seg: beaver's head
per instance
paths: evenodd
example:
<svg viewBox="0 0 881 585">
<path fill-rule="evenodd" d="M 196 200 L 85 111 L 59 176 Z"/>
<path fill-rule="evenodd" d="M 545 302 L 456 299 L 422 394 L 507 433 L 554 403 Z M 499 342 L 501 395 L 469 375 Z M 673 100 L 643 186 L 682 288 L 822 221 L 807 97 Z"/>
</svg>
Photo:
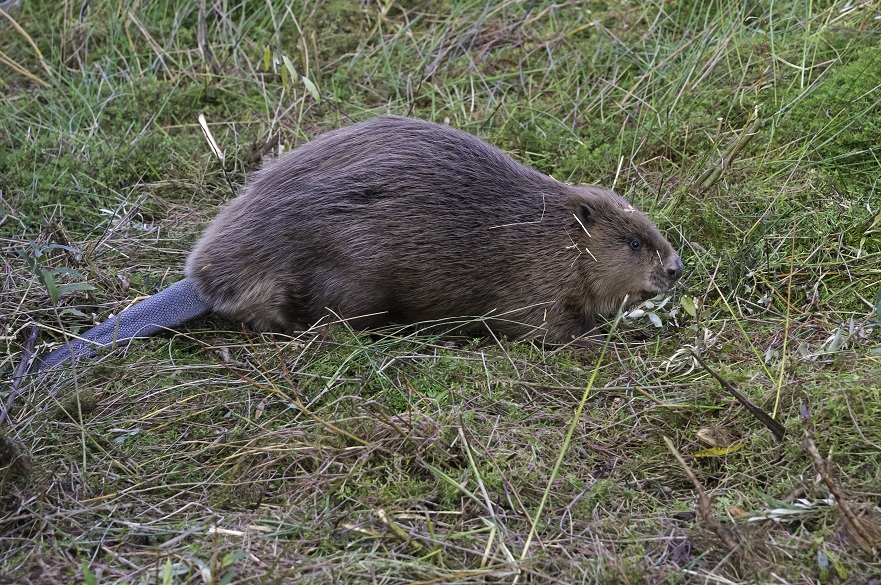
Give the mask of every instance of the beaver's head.
<svg viewBox="0 0 881 585">
<path fill-rule="evenodd" d="M 588 310 L 598 314 L 610 314 L 617 311 L 627 297 L 626 308 L 670 289 L 682 275 L 683 265 L 677 253 L 647 216 L 634 208 L 625 200 L 611 191 L 587 187 L 577 187 L 572 200 L 572 219 L 570 235 L 579 253 L 576 263 L 579 281 L 586 287 Z"/>
</svg>

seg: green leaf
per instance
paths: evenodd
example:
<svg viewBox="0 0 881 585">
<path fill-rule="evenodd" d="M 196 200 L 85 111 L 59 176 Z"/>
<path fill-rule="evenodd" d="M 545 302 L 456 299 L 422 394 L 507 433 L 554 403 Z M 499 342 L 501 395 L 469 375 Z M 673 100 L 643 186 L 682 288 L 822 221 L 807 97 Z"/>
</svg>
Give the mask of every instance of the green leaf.
<svg viewBox="0 0 881 585">
<path fill-rule="evenodd" d="M 85 559 L 82 564 L 83 580 L 86 585 L 97 585 L 98 583 L 97 579 L 94 574 L 90 570 Z"/>
<path fill-rule="evenodd" d="M 39 268 L 39 279 L 46 288 L 53 306 L 57 304 L 59 292 L 54 280 L 50 271 L 44 268 Z"/>
<path fill-rule="evenodd" d="M 696 317 L 696 306 L 695 302 L 693 298 L 688 296 L 682 296 L 680 303 L 683 309 L 692 317 Z"/>
<path fill-rule="evenodd" d="M 166 562 L 163 572 L 163 585 L 173 585 L 174 572 L 172 567 L 171 558 L 169 557 Z"/>
<path fill-rule="evenodd" d="M 290 60 L 287 56 L 282 56 L 283 63 L 285 67 L 282 72 L 283 83 L 285 87 L 289 87 L 290 80 L 298 77 L 296 70 Z"/>
<path fill-rule="evenodd" d="M 839 578 L 842 580 L 846 580 L 849 574 L 843 564 L 837 556 L 828 555 L 832 558 L 833 565 Z"/>
<path fill-rule="evenodd" d="M 829 560 L 827 555 L 823 550 L 819 550 L 817 554 L 817 560 L 819 572 L 819 579 L 822 581 L 827 581 L 829 577 Z"/>
<path fill-rule="evenodd" d="M 880 286 L 876 292 L 875 299 L 876 323 L 881 325 L 881 288 Z"/>
<path fill-rule="evenodd" d="M 57 288 L 59 297 L 60 296 L 70 292 L 79 291 L 84 291 L 95 290 L 95 287 L 86 283 L 71 283 L 58 286 Z"/>
<path fill-rule="evenodd" d="M 843 327 L 838 327 L 835 332 L 829 345 L 828 350 L 830 353 L 835 352 L 842 348 L 846 340 L 844 333 Z"/>
<path fill-rule="evenodd" d="M 45 252 L 51 251 L 59 249 L 75 253 L 79 253 L 81 251 L 77 248 L 73 247 L 55 243 L 41 247 L 41 252 Z"/>
<path fill-rule="evenodd" d="M 220 565 L 225 568 L 237 561 L 248 557 L 248 553 L 245 551 L 234 551 L 236 552 L 229 553 L 224 556 Z"/>
<path fill-rule="evenodd" d="M 60 315 L 66 315 L 70 314 L 81 318 L 88 319 L 88 315 L 77 309 L 70 307 L 63 309 L 60 313 Z"/>
<path fill-rule="evenodd" d="M 60 274 L 67 274 L 79 280 L 84 280 L 86 279 L 84 275 L 78 271 L 72 268 L 64 267 L 57 267 L 52 270 L 53 275 L 56 276 Z"/>
<path fill-rule="evenodd" d="M 35 242 L 31 241 L 28 241 L 29 244 L 33 252 L 35 258 L 39 260 L 43 254 L 42 250 L 44 250 L 42 248 L 38 246 Z"/>
<path fill-rule="evenodd" d="M 114 441 L 115 443 L 120 444 L 124 443 L 124 441 L 130 437 L 137 435 L 139 431 L 135 430 L 133 431 L 128 431 L 115 438 Z"/>
<path fill-rule="evenodd" d="M 264 50 L 263 60 L 264 64 L 264 69 L 267 73 L 270 71 L 271 61 L 271 50 L 269 45 L 267 45 Z"/>
<path fill-rule="evenodd" d="M 302 80 L 307 90 L 312 96 L 315 99 L 316 103 L 320 103 L 320 94 L 317 88 L 313 82 L 308 78 L 306 76 L 302 76 Z"/>
<path fill-rule="evenodd" d="M 37 262 L 35 258 L 20 249 L 16 249 L 16 252 L 20 258 L 24 260 L 30 269 L 35 272 L 37 271 Z"/>
</svg>

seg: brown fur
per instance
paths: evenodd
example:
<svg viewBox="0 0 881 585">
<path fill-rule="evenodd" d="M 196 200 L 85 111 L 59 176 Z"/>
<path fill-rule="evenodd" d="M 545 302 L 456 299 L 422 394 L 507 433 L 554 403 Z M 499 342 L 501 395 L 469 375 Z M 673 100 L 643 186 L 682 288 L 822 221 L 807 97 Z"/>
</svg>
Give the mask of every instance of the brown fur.
<svg viewBox="0 0 881 585">
<path fill-rule="evenodd" d="M 545 336 L 552 341 L 565 341 L 591 330 L 596 315 L 615 312 L 627 294 L 632 304 L 668 289 L 680 277 L 682 266 L 674 250 L 648 218 L 611 191 L 566 185 L 520 164 L 501 151 L 471 135 L 446 126 L 389 115 L 326 133 L 252 174 L 241 194 L 223 208 L 189 256 L 185 272 L 214 311 L 266 329 L 297 330 L 331 313 L 350 319 L 355 327 L 370 327 L 390 322 L 409 323 L 461 316 L 491 316 L 490 326 L 499 333 L 520 336 Z"/>
</svg>

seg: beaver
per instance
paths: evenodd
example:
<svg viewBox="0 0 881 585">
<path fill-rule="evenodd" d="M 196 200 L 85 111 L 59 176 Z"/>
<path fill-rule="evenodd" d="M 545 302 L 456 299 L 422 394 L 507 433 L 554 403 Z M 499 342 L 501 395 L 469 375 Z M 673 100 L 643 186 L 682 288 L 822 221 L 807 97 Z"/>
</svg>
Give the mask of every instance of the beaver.
<svg viewBox="0 0 881 585">
<path fill-rule="evenodd" d="M 593 330 L 597 315 L 608 314 L 668 290 L 682 275 L 682 261 L 648 217 L 610 190 L 565 184 L 519 163 L 499 149 L 470 134 L 445 125 L 399 116 L 382 116 L 320 135 L 250 175 L 240 194 L 224 206 L 200 238 L 186 261 L 186 278 L 102 324 L 43 359 L 43 367 L 93 352 L 96 347 L 152 334 L 209 312 L 247 323 L 258 330 L 299 331 L 331 315 L 363 330 L 391 323 L 409 324 L 465 317 L 459 330 L 476 335 L 489 329 L 518 339 L 537 338 L 556 343 L 568 342 Z"/>
</svg>

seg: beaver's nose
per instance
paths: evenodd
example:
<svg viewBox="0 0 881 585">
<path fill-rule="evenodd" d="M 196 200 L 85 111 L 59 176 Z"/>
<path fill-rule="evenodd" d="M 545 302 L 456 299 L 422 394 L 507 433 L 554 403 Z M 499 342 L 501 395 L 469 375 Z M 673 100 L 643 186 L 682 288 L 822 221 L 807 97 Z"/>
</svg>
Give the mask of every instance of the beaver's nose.
<svg viewBox="0 0 881 585">
<path fill-rule="evenodd" d="M 677 280 L 682 276 L 683 270 L 683 265 L 678 255 L 674 255 L 672 261 L 668 264 L 667 273 L 668 277 L 673 281 Z"/>
</svg>

